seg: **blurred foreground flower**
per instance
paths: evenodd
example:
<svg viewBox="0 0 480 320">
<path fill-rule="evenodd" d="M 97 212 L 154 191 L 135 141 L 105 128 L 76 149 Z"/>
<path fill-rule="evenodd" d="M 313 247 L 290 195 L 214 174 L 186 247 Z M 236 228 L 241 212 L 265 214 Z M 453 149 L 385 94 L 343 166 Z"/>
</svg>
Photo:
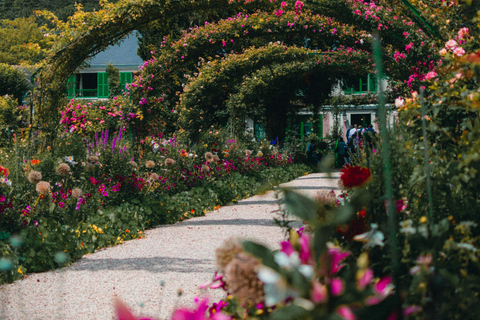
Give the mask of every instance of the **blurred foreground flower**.
<svg viewBox="0 0 480 320">
<path fill-rule="evenodd" d="M 115 301 L 115 312 L 118 320 L 156 320 L 152 318 L 140 318 L 133 315 L 131 311 L 126 307 L 120 299 L 116 298 Z"/>
<path fill-rule="evenodd" d="M 341 169 L 341 174 L 340 179 L 342 184 L 345 188 L 349 189 L 362 186 L 368 182 L 371 178 L 371 170 L 365 167 L 357 166 L 346 165 L 345 167 Z"/>
<path fill-rule="evenodd" d="M 367 249 L 379 245 L 377 246 L 383 247 L 384 245 L 383 241 L 384 239 L 384 234 L 380 231 L 378 229 L 378 225 L 373 223 L 371 225 L 371 230 L 367 232 L 362 234 L 356 235 L 353 239 L 357 241 L 363 242 L 365 243 L 362 249 Z"/>
<path fill-rule="evenodd" d="M 187 308 L 181 308 L 174 312 L 171 319 L 174 320 L 209 320 L 207 319 L 216 320 L 228 320 L 231 318 L 220 312 L 215 312 L 211 318 L 206 315 L 206 311 L 207 311 L 209 307 L 208 302 L 208 298 L 204 298 L 200 303 L 199 301 L 197 308 L 192 310 Z"/>
</svg>

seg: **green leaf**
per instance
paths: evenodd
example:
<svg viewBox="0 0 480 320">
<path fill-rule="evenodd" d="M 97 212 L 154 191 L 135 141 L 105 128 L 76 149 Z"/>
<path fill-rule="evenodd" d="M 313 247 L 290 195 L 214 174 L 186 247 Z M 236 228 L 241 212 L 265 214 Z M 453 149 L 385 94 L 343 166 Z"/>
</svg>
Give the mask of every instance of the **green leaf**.
<svg viewBox="0 0 480 320">
<path fill-rule="evenodd" d="M 345 205 L 341 207 L 336 211 L 335 210 L 335 215 L 332 222 L 332 227 L 336 227 L 336 225 L 344 224 L 350 221 L 352 218 L 354 214 L 354 210 L 353 208 L 350 204 L 346 203 Z"/>
<path fill-rule="evenodd" d="M 269 319 L 272 320 L 285 320 L 302 319 L 306 319 L 309 312 L 306 310 L 298 306 L 294 305 L 290 305 L 285 307 L 277 309 L 270 315 Z"/>
<path fill-rule="evenodd" d="M 260 244 L 250 241 L 244 241 L 243 244 L 244 251 L 250 254 L 259 259 L 262 263 L 264 265 L 271 268 L 272 269 L 280 272 L 280 268 L 276 262 L 275 262 L 273 253 L 266 247 Z"/>
<path fill-rule="evenodd" d="M 322 226 L 324 227 L 319 227 L 315 229 L 313 233 L 314 237 L 313 242 L 313 247 L 317 260 L 322 254 L 326 248 L 326 244 L 331 238 L 334 229 L 330 226 Z"/>
<path fill-rule="evenodd" d="M 362 320 L 383 320 L 388 318 L 393 312 L 395 308 L 396 304 L 396 298 L 393 294 L 378 304 L 368 307 L 361 309 L 357 314 L 357 319 Z"/>
<path fill-rule="evenodd" d="M 283 202 L 284 202 L 289 213 L 297 216 L 305 221 L 312 223 L 317 219 L 316 209 L 316 205 L 315 201 L 305 196 L 287 189 L 283 189 L 284 195 Z"/>
</svg>

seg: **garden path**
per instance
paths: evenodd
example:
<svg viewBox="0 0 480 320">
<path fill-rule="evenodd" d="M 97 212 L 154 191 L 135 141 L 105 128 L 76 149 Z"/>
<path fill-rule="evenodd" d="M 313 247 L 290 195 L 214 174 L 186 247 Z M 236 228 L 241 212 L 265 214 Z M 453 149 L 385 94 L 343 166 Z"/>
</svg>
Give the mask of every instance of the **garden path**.
<svg viewBox="0 0 480 320">
<path fill-rule="evenodd" d="M 278 247 L 284 236 L 282 229 L 274 225 L 273 219 L 278 206 L 273 191 L 242 200 L 237 204 L 226 206 L 200 217 L 172 225 L 160 226 L 145 232 L 146 238 L 128 241 L 121 245 L 100 250 L 83 258 L 69 266 L 60 270 L 29 275 L 22 280 L 0 287 L 0 319 L 18 320 L 49 319 L 114 319 L 113 301 L 115 296 L 119 297 L 138 315 L 164 319 L 169 317 L 174 308 L 185 305 L 193 305 L 194 296 L 207 294 L 213 302 L 223 297 L 223 290 L 201 290 L 198 286 L 211 280 L 215 270 L 214 251 L 223 241 L 233 236 L 257 240 L 272 248 Z M 308 195 L 314 195 L 317 191 L 335 189 L 338 195 L 337 181 L 339 173 L 328 176 L 322 172 L 303 176 L 283 185 Z M 179 296 L 179 289 L 184 293 Z"/>
</svg>

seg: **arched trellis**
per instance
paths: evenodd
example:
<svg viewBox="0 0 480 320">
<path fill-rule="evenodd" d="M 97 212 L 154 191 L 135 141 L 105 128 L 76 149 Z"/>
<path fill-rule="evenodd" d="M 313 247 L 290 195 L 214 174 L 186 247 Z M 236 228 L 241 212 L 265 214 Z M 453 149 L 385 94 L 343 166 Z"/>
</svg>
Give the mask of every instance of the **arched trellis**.
<svg viewBox="0 0 480 320">
<path fill-rule="evenodd" d="M 219 52 L 241 54 L 244 50 L 252 46 L 260 47 L 271 42 L 280 41 L 288 46 L 297 44 L 304 45 L 305 39 L 315 38 L 316 48 L 326 50 L 341 43 L 347 45 L 368 48 L 368 38 L 366 33 L 349 26 L 337 23 L 330 18 L 318 15 L 300 14 L 293 12 L 286 13 L 280 17 L 267 12 L 262 12 L 249 15 L 238 15 L 233 18 L 206 25 L 192 30 L 179 40 L 163 48 L 157 58 L 143 67 L 142 74 L 142 80 L 137 87 L 142 89 L 135 92 L 138 100 L 151 96 L 153 101 L 158 93 L 165 94 L 173 99 L 172 108 L 176 101 L 175 93 L 182 90 L 181 79 L 184 74 L 193 75 L 197 70 L 198 64 L 219 58 Z M 366 39 L 363 45 L 357 41 L 362 38 Z M 155 90 L 144 90 L 151 87 Z"/>
<path fill-rule="evenodd" d="M 240 53 L 245 49 L 253 45 L 258 47 L 274 41 L 280 41 L 288 45 L 305 46 L 305 39 L 310 39 L 308 46 L 315 49 L 327 50 L 340 45 L 362 49 L 370 49 L 370 39 L 368 31 L 338 22 L 331 18 L 306 12 L 299 14 L 292 12 L 287 12 L 279 16 L 266 12 L 262 12 L 249 15 L 240 15 L 190 30 L 179 40 L 172 42 L 166 39 L 160 55 L 143 69 L 143 88 L 154 88 L 153 92 L 145 90 L 138 95 L 139 99 L 157 94 L 155 89 L 160 87 L 161 92 L 171 96 L 181 89 L 181 77 L 185 74 L 191 74 L 196 71 L 197 64 L 203 61 L 214 59 L 220 51 Z M 393 57 L 393 50 L 399 49 L 403 50 L 406 44 L 413 39 L 419 42 L 426 36 L 422 33 L 415 32 L 409 39 L 396 39 L 389 48 L 389 54 Z M 362 24 L 372 29 L 372 20 L 376 21 L 377 15 L 369 18 Z M 405 28 L 413 32 L 414 28 L 407 24 Z M 390 29 L 383 29 L 386 35 Z M 148 76 L 155 75 L 155 79 Z M 390 69 L 395 66 L 386 66 Z M 391 30 L 398 31 L 396 27 Z M 175 83 L 179 85 L 170 85 Z"/>
<path fill-rule="evenodd" d="M 77 68 L 86 59 L 94 55 L 108 46 L 119 41 L 125 34 L 154 19 L 165 18 L 190 11 L 195 12 L 227 4 L 221 0 L 215 0 L 159 2 L 155 0 L 144 0 L 140 1 L 124 0 L 114 5 L 109 5 L 102 2 L 106 9 L 96 13 L 89 13 L 76 18 L 82 20 L 85 24 L 78 24 L 75 33 L 65 34 L 59 43 L 64 45 L 47 63 L 40 73 L 41 94 L 39 94 L 36 114 L 45 126 L 55 125 L 58 109 L 62 100 L 65 85 L 68 78 Z M 389 34 L 393 30 L 410 29 L 418 31 L 410 19 L 401 17 L 402 22 L 390 20 L 388 8 L 377 6 L 373 8 L 375 13 L 367 14 L 371 8 L 358 1 L 345 0 L 344 5 L 348 8 L 348 12 L 328 11 L 337 15 L 356 15 L 359 7 L 361 15 L 365 11 L 365 23 L 360 20 L 358 26 L 366 32 L 370 32 L 375 29 L 381 29 L 385 34 Z M 257 8 L 271 13 L 277 4 L 272 2 L 249 1 L 239 7 Z M 180 57 L 180 62 L 185 63 L 185 59 L 181 59 L 181 51 L 173 45 L 172 64 Z M 288 21 L 288 25 L 291 29 L 302 16 L 295 13 L 294 22 Z M 270 23 L 276 18 L 281 18 L 277 12 L 276 16 L 270 14 Z M 252 30 L 264 29 L 256 25 L 252 25 Z M 336 23 L 331 18 L 326 18 L 329 24 Z M 180 84 L 185 83 L 183 79 L 177 78 L 176 81 Z M 330 34 L 334 34 L 338 31 L 333 27 Z M 405 39 L 401 39 L 399 47 L 403 46 Z M 229 48 L 230 43 L 226 41 L 225 50 Z M 189 37 L 190 33 L 188 31 L 183 40 Z M 306 24 L 304 29 L 308 30 L 311 26 Z M 238 38 L 243 38 L 246 34 L 239 34 Z M 399 38 L 396 34 L 392 33 L 393 38 Z M 387 43 L 394 47 L 396 43 Z M 142 83 L 139 87 L 147 88 Z M 356 45 L 362 44 L 359 39 Z M 411 32 L 412 36 L 419 33 Z M 274 24 L 279 22 L 274 20 Z"/>
<path fill-rule="evenodd" d="M 244 131 L 243 115 L 262 115 L 268 119 L 267 133 L 283 140 L 284 130 L 286 126 L 287 113 L 291 110 L 291 100 L 295 98 L 296 89 L 305 85 L 305 76 L 322 74 L 326 81 L 325 92 L 329 93 L 333 85 L 347 74 L 357 73 L 362 74 L 371 71 L 372 66 L 369 62 L 370 57 L 367 52 L 348 49 L 332 52 L 319 56 L 308 55 L 308 51 L 298 55 L 298 59 L 289 59 L 298 48 L 286 49 L 284 60 L 267 59 L 261 60 L 262 56 L 266 57 L 268 52 L 278 50 L 280 46 L 273 45 L 269 48 L 253 49 L 246 52 L 247 58 L 237 57 L 219 62 L 214 65 L 203 68 L 200 76 L 192 80 L 186 88 L 180 104 L 180 125 L 187 131 L 191 133 L 190 138 L 195 139 L 197 131 L 214 123 L 212 119 L 216 111 L 227 112 L 237 133 Z M 217 90 L 213 90 L 211 76 L 215 74 L 215 69 L 219 69 L 218 78 L 229 82 L 228 87 L 222 86 Z M 241 77 L 229 77 L 234 70 L 238 70 Z M 217 101 L 218 105 L 212 108 L 207 101 Z M 254 63 L 246 62 L 252 58 L 260 58 Z M 201 102 L 206 98 L 207 103 Z M 283 55 L 279 50 L 278 55 Z M 264 110 L 259 114 L 260 109 Z M 270 88 L 275 88 L 273 92 Z"/>
<path fill-rule="evenodd" d="M 41 126 L 50 127 L 58 122 L 58 109 L 64 96 L 67 79 L 87 59 L 104 50 L 109 46 L 118 42 L 127 34 L 151 21 L 158 19 L 164 19 L 187 12 L 199 12 L 220 6 L 224 6 L 229 3 L 224 0 L 183 0 L 167 1 L 145 0 L 138 1 L 134 0 L 122 0 L 114 5 L 102 3 L 105 9 L 95 12 L 86 13 L 73 19 L 82 19 L 81 23 L 76 22 L 75 27 L 71 32 L 67 32 L 58 39 L 59 50 L 46 60 L 45 64 L 38 73 L 40 86 L 36 100 L 37 105 L 36 113 Z M 258 2 L 253 1 L 243 5 L 238 5 L 239 8 L 255 7 L 264 9 L 274 7 L 271 2 Z"/>
</svg>

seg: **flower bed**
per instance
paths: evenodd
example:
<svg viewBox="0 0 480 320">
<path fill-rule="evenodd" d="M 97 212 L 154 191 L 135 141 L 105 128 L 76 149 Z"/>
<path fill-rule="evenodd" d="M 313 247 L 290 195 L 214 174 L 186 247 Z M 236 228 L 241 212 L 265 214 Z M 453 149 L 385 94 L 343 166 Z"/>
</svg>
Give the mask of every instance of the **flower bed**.
<svg viewBox="0 0 480 320">
<path fill-rule="evenodd" d="M 141 142 L 142 148 L 134 150 L 122 130 L 113 135 L 106 131 L 94 134 L 90 137 L 73 132 L 64 133 L 55 146 L 55 152 L 42 152 L 34 155 L 32 159 L 26 157 L 29 151 L 26 140 L 17 139 L 13 154 L 2 154 L 5 166 L 0 168 L 0 254 L 1 282 L 15 280 L 27 272 L 37 272 L 55 268 L 67 261 L 73 261 L 87 253 L 131 239 L 143 237 L 143 230 L 156 225 L 171 223 L 202 215 L 223 205 L 254 195 L 255 191 L 268 182 L 269 186 L 296 178 L 311 170 L 305 165 L 295 164 L 290 156 L 272 148 L 261 148 L 256 152 L 247 151 L 233 140 L 220 138 L 218 133 L 212 135 L 213 140 L 189 149 L 175 139 L 151 138 Z"/>
</svg>

